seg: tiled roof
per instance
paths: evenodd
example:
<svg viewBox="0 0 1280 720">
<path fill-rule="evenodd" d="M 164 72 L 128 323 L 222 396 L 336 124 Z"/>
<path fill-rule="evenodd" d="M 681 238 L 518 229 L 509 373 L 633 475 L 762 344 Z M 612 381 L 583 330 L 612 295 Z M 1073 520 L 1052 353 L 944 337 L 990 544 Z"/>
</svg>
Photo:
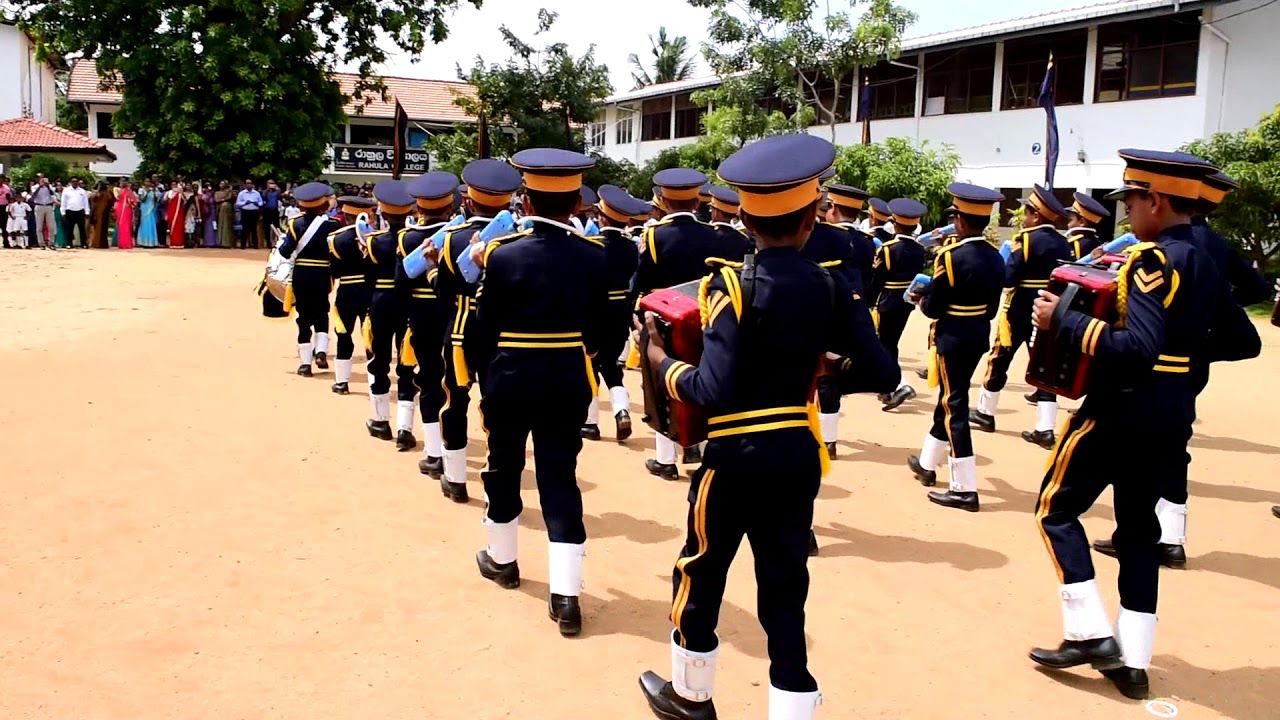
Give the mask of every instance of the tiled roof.
<svg viewBox="0 0 1280 720">
<path fill-rule="evenodd" d="M 383 76 L 383 81 L 386 87 L 386 101 L 376 93 L 368 92 L 360 102 L 354 99 L 343 108 L 349 116 L 390 119 L 394 117 L 394 101 L 398 97 L 410 120 L 453 123 L 474 121 L 471 117 L 453 102 L 457 95 L 475 96 L 474 86 L 462 82 Z M 69 77 L 68 98 L 71 102 L 118 104 L 122 101 L 122 94 L 116 89 L 103 90 L 99 86 L 99 76 L 94 60 L 79 60 L 73 66 Z M 342 92 L 349 95 L 353 92 L 359 76 L 349 73 L 334 73 Z"/>
<path fill-rule="evenodd" d="M 82 153 L 103 155 L 115 160 L 115 155 L 102 144 L 75 132 L 28 118 L 15 118 L 0 121 L 0 150 L 28 152 Z"/>
</svg>

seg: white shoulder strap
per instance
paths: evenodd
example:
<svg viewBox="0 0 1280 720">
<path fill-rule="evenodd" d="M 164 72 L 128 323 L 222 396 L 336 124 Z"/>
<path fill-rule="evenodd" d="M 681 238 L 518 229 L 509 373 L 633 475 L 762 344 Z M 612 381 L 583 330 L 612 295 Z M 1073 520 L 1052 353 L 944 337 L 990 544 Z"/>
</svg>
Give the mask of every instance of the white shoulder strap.
<svg viewBox="0 0 1280 720">
<path fill-rule="evenodd" d="M 315 236 L 328 219 L 323 215 L 317 215 L 311 222 L 301 238 L 300 238 L 296 249 L 290 259 L 297 257 L 307 245 Z"/>
</svg>

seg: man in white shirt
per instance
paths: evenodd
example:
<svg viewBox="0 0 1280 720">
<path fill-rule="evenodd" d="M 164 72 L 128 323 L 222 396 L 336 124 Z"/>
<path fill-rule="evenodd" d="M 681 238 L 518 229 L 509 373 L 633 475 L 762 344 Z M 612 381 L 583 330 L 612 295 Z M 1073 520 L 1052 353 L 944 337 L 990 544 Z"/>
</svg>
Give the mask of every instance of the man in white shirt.
<svg viewBox="0 0 1280 720">
<path fill-rule="evenodd" d="M 89 204 L 87 191 L 81 186 L 79 179 L 72 177 L 68 186 L 64 188 L 61 198 L 61 207 L 64 221 L 67 225 L 67 245 L 74 248 L 75 232 L 78 229 L 81 245 L 86 248 L 89 246 L 86 228 L 86 216 Z"/>
</svg>

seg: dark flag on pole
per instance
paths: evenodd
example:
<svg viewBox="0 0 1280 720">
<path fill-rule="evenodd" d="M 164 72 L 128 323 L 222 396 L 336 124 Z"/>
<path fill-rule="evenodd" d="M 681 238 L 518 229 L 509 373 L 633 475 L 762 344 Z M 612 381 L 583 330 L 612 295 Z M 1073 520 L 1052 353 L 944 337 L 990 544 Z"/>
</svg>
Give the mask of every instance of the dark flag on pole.
<svg viewBox="0 0 1280 720">
<path fill-rule="evenodd" d="M 1045 187 L 1051 191 L 1054 186 L 1054 180 L 1060 147 L 1058 126 L 1056 116 L 1054 95 L 1055 77 L 1055 71 L 1052 53 L 1050 53 L 1049 59 L 1038 97 L 1038 104 L 1046 111 L 1045 176 Z"/>
<path fill-rule="evenodd" d="M 393 156 L 392 179 L 400 179 L 403 170 L 408 118 L 406 113 L 397 97 L 395 101 L 395 112 L 393 128 Z"/>
<path fill-rule="evenodd" d="M 864 78 L 862 86 L 859 93 L 857 120 L 862 123 L 862 145 L 871 145 L 870 121 L 872 97 L 868 79 Z"/>
<path fill-rule="evenodd" d="M 477 137 L 477 158 L 484 159 L 491 157 L 492 151 L 491 143 L 487 121 L 485 114 L 481 113 L 478 120 Z"/>
</svg>

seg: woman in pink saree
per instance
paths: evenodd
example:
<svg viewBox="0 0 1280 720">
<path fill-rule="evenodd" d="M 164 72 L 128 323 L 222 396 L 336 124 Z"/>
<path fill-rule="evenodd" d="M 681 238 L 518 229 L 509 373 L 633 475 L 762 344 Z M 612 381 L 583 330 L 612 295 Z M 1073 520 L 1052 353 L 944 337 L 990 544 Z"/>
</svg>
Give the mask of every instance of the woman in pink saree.
<svg viewBox="0 0 1280 720">
<path fill-rule="evenodd" d="M 183 193 L 184 188 L 181 182 L 175 182 L 173 187 L 168 191 L 167 197 L 168 201 L 165 210 L 168 232 L 168 244 L 170 248 L 182 248 L 185 244 L 185 231 L 186 205 Z"/>
<path fill-rule="evenodd" d="M 134 248 L 133 221 L 134 215 L 138 200 L 129 181 L 122 181 L 120 188 L 120 192 L 115 205 L 114 211 L 118 235 L 118 241 L 117 248 L 122 249 L 130 249 Z"/>
</svg>

